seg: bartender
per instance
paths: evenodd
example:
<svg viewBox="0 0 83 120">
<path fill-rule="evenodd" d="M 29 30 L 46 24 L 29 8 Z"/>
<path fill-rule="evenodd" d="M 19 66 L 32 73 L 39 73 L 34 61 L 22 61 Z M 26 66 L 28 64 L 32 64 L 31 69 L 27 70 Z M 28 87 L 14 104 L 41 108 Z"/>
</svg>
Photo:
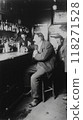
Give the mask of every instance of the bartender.
<svg viewBox="0 0 83 120">
<path fill-rule="evenodd" d="M 27 47 L 28 45 L 28 40 L 26 38 L 27 35 L 23 34 L 21 34 L 20 45 L 21 46 Z"/>
<path fill-rule="evenodd" d="M 19 43 L 19 46 L 22 52 L 23 51 L 28 51 L 28 47 L 31 43 L 28 38 L 26 33 L 19 33 L 16 41 L 20 42 Z"/>
</svg>

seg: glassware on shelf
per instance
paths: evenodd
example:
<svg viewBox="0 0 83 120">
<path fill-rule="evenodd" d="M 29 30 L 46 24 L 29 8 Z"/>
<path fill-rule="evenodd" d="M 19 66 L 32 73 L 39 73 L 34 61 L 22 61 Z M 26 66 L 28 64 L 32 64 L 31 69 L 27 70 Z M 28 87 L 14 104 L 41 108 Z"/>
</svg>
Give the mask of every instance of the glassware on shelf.
<svg viewBox="0 0 83 120">
<path fill-rule="evenodd" d="M 7 52 L 5 53 L 10 52 L 10 48 L 8 44 L 8 39 L 4 44 L 4 52 Z"/>
<path fill-rule="evenodd" d="M 18 42 L 16 43 L 17 49 L 17 51 L 20 52 L 20 43 Z"/>
<path fill-rule="evenodd" d="M 0 30 L 4 31 L 2 30 L 6 31 L 10 31 L 18 33 L 21 32 L 19 33 L 25 32 L 26 34 L 29 33 L 29 29 L 27 27 L 16 24 L 18 23 L 13 24 L 15 23 L 10 23 L 6 20 L 5 22 L 1 21 L 0 22 Z"/>
</svg>

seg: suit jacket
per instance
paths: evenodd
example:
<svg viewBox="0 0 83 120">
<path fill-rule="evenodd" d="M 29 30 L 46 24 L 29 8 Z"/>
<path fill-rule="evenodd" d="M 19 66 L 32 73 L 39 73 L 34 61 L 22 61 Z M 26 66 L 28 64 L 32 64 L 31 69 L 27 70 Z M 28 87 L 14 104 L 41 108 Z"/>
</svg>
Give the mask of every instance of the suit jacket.
<svg viewBox="0 0 83 120">
<path fill-rule="evenodd" d="M 52 45 L 49 41 L 43 41 L 42 45 L 41 45 L 39 53 L 36 54 L 35 59 L 35 60 L 39 61 L 37 63 L 37 68 L 39 66 L 43 67 L 46 71 L 47 72 L 49 72 L 53 70 L 55 65 L 55 59 L 56 61 L 55 53 L 54 49 Z"/>
</svg>

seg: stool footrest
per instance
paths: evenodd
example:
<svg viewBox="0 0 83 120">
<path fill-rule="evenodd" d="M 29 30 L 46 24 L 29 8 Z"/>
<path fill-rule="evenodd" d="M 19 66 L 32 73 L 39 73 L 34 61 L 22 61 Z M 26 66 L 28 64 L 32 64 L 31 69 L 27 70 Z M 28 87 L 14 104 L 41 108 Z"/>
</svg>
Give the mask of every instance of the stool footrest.
<svg viewBox="0 0 83 120">
<path fill-rule="evenodd" d="M 51 85 L 47 85 L 47 87 L 45 86 L 45 82 L 44 81 L 42 81 L 42 100 L 43 100 L 43 102 L 45 102 L 45 93 L 48 92 L 52 91 L 52 94 L 55 100 L 55 90 L 54 90 L 54 82 L 52 80 Z M 46 88 L 45 87 L 46 87 Z"/>
<path fill-rule="evenodd" d="M 48 89 L 43 92 L 53 91 L 52 90 L 54 89 L 50 87 Z"/>
</svg>

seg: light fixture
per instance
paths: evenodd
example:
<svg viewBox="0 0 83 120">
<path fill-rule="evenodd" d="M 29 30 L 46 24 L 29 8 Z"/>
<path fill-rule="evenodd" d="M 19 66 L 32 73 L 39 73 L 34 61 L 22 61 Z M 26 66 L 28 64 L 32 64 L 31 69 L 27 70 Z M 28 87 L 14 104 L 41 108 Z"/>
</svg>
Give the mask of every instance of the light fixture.
<svg viewBox="0 0 83 120">
<path fill-rule="evenodd" d="M 55 2 L 56 2 L 56 0 L 52 0 Z"/>
<path fill-rule="evenodd" d="M 53 10 L 57 10 L 57 5 L 53 5 L 52 9 L 53 7 Z"/>
<path fill-rule="evenodd" d="M 5 0 L 3 0 L 3 4 L 5 4 Z"/>
</svg>

